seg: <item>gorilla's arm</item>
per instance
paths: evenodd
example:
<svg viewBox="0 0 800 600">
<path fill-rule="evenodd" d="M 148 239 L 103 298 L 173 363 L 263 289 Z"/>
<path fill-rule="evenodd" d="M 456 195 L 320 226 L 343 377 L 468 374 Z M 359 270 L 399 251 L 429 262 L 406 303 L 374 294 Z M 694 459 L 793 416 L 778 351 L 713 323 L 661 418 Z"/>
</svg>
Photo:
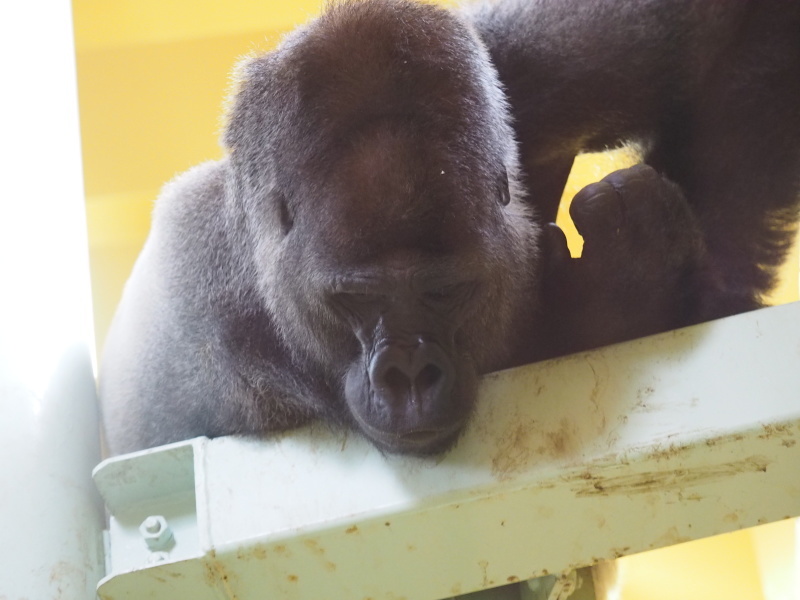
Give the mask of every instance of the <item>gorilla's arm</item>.
<svg viewBox="0 0 800 600">
<path fill-rule="evenodd" d="M 637 140 L 650 135 L 675 99 L 686 96 L 695 76 L 688 68 L 701 75 L 723 44 L 719 38 L 729 39 L 743 13 L 743 2 L 730 2 L 717 21 L 703 23 L 704 10 L 687 0 L 652 2 L 605 0 L 589 2 L 581 0 L 536 0 L 528 2 L 515 1 L 485 2 L 468 5 L 465 10 L 486 44 L 508 95 L 534 202 L 544 213 L 544 219 L 554 220 L 558 199 L 574 156 L 581 151 L 602 150 L 628 140 Z M 545 199 L 537 191 L 550 174 L 559 178 L 561 185 L 552 188 Z M 687 66 L 690 57 L 698 63 Z"/>
<path fill-rule="evenodd" d="M 635 142 L 643 148 L 645 162 L 680 185 L 701 226 L 709 257 L 691 323 L 761 306 L 761 296 L 773 286 L 776 267 L 781 264 L 796 232 L 800 163 L 800 7 L 799 1 L 774 3 L 751 1 L 662 0 L 657 2 L 606 0 L 540 0 L 479 3 L 465 9 L 483 38 L 508 93 L 531 199 L 545 222 L 554 220 L 561 192 L 575 154 Z"/>
</svg>

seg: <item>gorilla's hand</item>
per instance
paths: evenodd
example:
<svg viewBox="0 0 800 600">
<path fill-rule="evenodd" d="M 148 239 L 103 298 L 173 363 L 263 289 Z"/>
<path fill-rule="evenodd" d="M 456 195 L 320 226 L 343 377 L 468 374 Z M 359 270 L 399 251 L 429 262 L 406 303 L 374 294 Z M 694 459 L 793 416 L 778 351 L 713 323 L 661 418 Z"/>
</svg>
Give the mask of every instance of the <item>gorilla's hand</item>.
<svg viewBox="0 0 800 600">
<path fill-rule="evenodd" d="M 704 252 L 701 233 L 692 211 L 678 186 L 660 175 L 649 166 L 641 164 L 609 174 L 600 182 L 588 185 L 575 196 L 569 211 L 577 229 L 584 239 L 584 247 L 580 263 L 585 276 L 596 280 L 597 285 L 621 302 L 628 295 L 651 297 L 660 292 L 681 292 L 670 287 L 679 283 L 694 268 Z"/>
<path fill-rule="evenodd" d="M 590 348 L 663 331 L 686 324 L 693 312 L 698 292 L 696 285 L 698 271 L 705 264 L 705 251 L 700 230 L 693 213 L 679 187 L 661 176 L 649 166 L 638 165 L 614 173 L 580 191 L 573 200 L 570 212 L 577 229 L 584 239 L 583 253 L 579 259 L 566 258 L 563 234 L 554 225 L 550 230 L 548 251 L 549 267 L 545 279 L 545 296 L 549 314 L 554 314 L 560 331 L 556 345 L 556 354 Z"/>
</svg>

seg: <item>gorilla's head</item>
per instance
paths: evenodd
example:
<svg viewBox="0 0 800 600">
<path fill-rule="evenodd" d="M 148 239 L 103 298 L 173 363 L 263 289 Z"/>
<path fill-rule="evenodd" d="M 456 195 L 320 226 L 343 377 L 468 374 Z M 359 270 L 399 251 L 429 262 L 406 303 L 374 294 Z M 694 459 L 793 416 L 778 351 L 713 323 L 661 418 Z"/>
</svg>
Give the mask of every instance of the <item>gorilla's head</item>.
<svg viewBox="0 0 800 600">
<path fill-rule="evenodd" d="M 338 383 L 340 398 L 331 398 L 331 410 L 348 411 L 348 419 L 382 449 L 422 454 L 442 450 L 455 439 L 470 413 L 476 393 L 477 375 L 501 363 L 511 349 L 512 329 L 523 312 L 533 310 L 537 229 L 525 211 L 517 178 L 517 154 L 504 97 L 486 51 L 472 31 L 452 14 L 431 6 L 401 1 L 367 0 L 340 4 L 286 39 L 276 51 L 243 64 L 225 135 L 231 163 L 230 196 L 244 208 L 262 298 L 283 338 L 299 359 L 309 361 Z"/>
</svg>

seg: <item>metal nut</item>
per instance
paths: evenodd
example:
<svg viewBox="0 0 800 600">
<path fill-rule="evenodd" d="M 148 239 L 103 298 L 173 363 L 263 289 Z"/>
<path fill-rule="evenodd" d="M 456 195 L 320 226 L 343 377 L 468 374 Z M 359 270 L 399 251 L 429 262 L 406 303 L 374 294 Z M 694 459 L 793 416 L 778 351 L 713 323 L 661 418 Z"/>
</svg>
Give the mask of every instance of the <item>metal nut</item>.
<svg viewBox="0 0 800 600">
<path fill-rule="evenodd" d="M 173 533 L 164 516 L 154 515 L 146 518 L 140 525 L 139 530 L 147 545 L 151 551 L 158 551 L 166 549 L 174 543 Z"/>
</svg>

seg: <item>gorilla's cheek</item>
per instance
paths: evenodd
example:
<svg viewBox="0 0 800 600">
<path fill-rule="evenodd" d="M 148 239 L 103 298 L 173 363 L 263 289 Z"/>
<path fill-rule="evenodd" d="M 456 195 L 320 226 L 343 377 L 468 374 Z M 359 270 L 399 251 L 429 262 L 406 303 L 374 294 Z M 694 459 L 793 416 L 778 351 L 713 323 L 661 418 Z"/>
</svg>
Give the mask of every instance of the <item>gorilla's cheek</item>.
<svg viewBox="0 0 800 600">
<path fill-rule="evenodd" d="M 347 371 L 345 383 L 345 397 L 347 405 L 360 430 L 378 446 L 390 451 L 417 454 L 429 454 L 444 450 L 454 442 L 467 420 L 476 399 L 477 378 L 473 366 L 454 363 L 449 353 L 436 343 L 423 341 L 414 345 L 386 344 L 379 348 L 367 358 L 363 356 L 354 362 Z"/>
</svg>

